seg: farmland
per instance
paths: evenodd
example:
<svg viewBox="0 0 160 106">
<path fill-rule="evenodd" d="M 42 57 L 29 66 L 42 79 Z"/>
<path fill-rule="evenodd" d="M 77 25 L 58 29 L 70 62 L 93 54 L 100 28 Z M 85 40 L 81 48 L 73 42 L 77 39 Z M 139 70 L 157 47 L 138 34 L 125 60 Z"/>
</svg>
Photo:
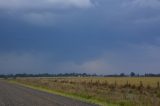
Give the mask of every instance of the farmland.
<svg viewBox="0 0 160 106">
<path fill-rule="evenodd" d="M 73 95 L 74 97 L 78 97 L 86 99 L 98 104 L 107 106 L 109 104 L 115 106 L 160 106 L 160 78 L 158 77 L 105 77 L 58 77 L 54 77 L 52 78 L 17 78 L 11 81 L 13 81 L 22 84 L 43 89 L 50 90 L 55 92 L 59 92 L 68 95 Z"/>
</svg>

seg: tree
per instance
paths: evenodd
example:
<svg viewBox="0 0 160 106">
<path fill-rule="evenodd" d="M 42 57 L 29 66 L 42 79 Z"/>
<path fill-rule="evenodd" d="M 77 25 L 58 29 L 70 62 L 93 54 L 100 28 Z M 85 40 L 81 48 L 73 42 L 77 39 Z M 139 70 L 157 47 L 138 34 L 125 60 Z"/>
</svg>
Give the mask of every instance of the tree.
<svg viewBox="0 0 160 106">
<path fill-rule="evenodd" d="M 134 77 L 135 75 L 134 71 L 133 73 L 132 71 L 130 74 L 131 77 Z"/>
<path fill-rule="evenodd" d="M 120 73 L 120 77 L 124 77 L 126 75 L 124 73 Z"/>
</svg>

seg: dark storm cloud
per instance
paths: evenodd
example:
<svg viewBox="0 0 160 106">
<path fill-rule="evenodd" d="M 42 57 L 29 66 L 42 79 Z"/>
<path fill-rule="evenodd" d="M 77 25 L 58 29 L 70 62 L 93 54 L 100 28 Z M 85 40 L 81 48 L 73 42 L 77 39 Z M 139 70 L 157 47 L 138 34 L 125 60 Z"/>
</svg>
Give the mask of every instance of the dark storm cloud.
<svg viewBox="0 0 160 106">
<path fill-rule="evenodd" d="M 37 73 L 50 72 L 48 73 L 71 72 L 83 72 L 105 74 L 125 72 L 127 73 L 131 71 L 139 73 L 152 72 L 156 73 L 159 72 L 159 66 L 160 60 L 159 56 L 160 48 L 160 29 L 159 31 L 160 23 L 160 2 L 157 0 L 123 0 L 119 1 L 111 0 L 47 0 L 43 1 L 35 0 L 16 0 L 12 3 L 7 0 L 0 0 L 0 67 L 1 73 L 21 73 L 19 72 Z"/>
</svg>

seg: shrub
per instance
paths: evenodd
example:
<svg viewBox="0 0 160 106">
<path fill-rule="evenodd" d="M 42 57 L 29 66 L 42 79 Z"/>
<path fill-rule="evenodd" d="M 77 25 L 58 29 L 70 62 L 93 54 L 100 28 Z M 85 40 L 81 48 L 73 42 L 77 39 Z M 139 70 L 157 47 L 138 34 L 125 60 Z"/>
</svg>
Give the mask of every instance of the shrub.
<svg viewBox="0 0 160 106">
<path fill-rule="evenodd" d="M 160 98 L 160 92 L 158 92 L 157 95 L 158 98 Z"/>
</svg>

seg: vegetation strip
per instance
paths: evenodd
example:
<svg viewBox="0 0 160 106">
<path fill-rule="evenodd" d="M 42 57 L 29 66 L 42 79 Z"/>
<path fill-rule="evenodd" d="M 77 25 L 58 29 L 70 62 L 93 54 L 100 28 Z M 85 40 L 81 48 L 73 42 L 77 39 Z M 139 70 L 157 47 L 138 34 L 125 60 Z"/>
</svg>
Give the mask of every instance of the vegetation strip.
<svg viewBox="0 0 160 106">
<path fill-rule="evenodd" d="M 133 77 L 135 78 L 129 77 L 107 77 L 109 78 L 101 77 L 54 77 L 50 78 L 44 77 L 39 77 L 35 78 L 31 77 L 29 78 L 20 78 L 12 79 L 12 81 L 16 81 L 16 83 L 19 83 L 24 84 L 28 86 L 35 87 L 38 89 L 46 90 L 52 93 L 64 96 L 68 96 L 75 99 L 78 98 L 78 99 L 83 101 L 87 101 L 90 103 L 98 104 L 104 106 L 160 106 L 160 78 L 146 77 Z"/>
<path fill-rule="evenodd" d="M 45 92 L 52 94 L 54 94 L 66 97 L 73 99 L 82 101 L 83 102 L 94 104 L 96 104 L 102 106 L 118 106 L 115 104 L 109 104 L 102 102 L 96 101 L 98 100 L 91 99 L 87 99 L 80 96 L 71 94 L 63 93 L 52 90 L 47 89 L 40 87 L 30 85 L 24 84 L 21 83 L 14 80 L 8 80 L 9 83 L 17 84 L 22 86 L 36 90 L 42 91 Z"/>
</svg>

